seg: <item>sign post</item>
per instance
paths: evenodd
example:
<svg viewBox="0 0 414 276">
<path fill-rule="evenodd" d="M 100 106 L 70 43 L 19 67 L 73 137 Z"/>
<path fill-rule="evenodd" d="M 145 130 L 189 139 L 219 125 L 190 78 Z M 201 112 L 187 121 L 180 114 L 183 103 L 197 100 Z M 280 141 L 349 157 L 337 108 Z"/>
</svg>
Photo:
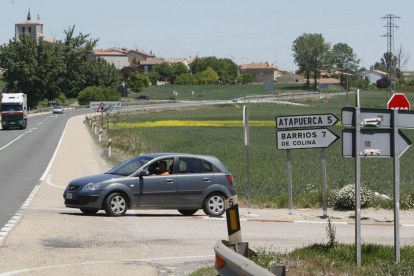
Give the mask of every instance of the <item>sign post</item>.
<svg viewBox="0 0 414 276">
<path fill-rule="evenodd" d="M 247 175 L 248 195 L 248 212 L 250 215 L 251 211 L 251 190 L 250 171 L 250 167 L 249 148 L 249 115 L 248 106 L 244 106 L 243 109 L 243 115 L 244 135 L 244 142 L 246 147 L 247 161 Z"/>
<path fill-rule="evenodd" d="M 339 118 L 333 114 L 315 114 L 311 115 L 277 116 L 276 118 L 276 123 L 277 129 L 284 129 L 277 131 L 277 148 L 286 150 L 287 158 L 288 197 L 289 214 L 293 214 L 292 185 L 292 180 L 291 149 L 321 148 L 322 181 L 323 197 L 323 217 L 327 217 L 327 195 L 326 172 L 326 148 L 339 139 L 339 136 L 327 129 L 319 128 L 314 128 L 317 127 L 325 127 L 335 125 L 339 120 Z M 305 128 L 303 127 L 315 127 L 312 129 L 287 130 L 285 129 Z"/>
<path fill-rule="evenodd" d="M 394 93 L 387 105 L 388 109 L 361 109 L 359 102 L 359 91 L 357 91 L 357 105 L 354 109 L 346 108 L 342 108 L 342 122 L 343 126 L 355 126 L 355 130 L 345 129 L 343 132 L 343 156 L 348 157 L 355 157 L 355 199 L 356 203 L 355 214 L 355 230 L 356 262 L 359 267 L 361 264 L 361 243 L 360 200 L 360 180 L 361 170 L 360 158 L 365 157 L 384 158 L 389 157 L 393 157 L 394 201 L 394 250 L 396 263 L 400 263 L 400 242 L 399 219 L 400 181 L 400 158 L 405 151 L 410 147 L 412 143 L 398 128 L 403 128 L 414 129 L 414 113 L 410 113 L 410 104 L 407 99 L 403 94 Z M 387 129 L 361 129 L 361 126 L 373 126 Z"/>
<path fill-rule="evenodd" d="M 360 181 L 361 168 L 360 163 L 360 131 L 361 127 L 360 112 L 360 105 L 359 88 L 356 94 L 355 120 L 355 240 L 356 260 L 357 266 L 361 267 L 361 219 L 360 221 L 361 216 L 361 212 Z"/>
</svg>

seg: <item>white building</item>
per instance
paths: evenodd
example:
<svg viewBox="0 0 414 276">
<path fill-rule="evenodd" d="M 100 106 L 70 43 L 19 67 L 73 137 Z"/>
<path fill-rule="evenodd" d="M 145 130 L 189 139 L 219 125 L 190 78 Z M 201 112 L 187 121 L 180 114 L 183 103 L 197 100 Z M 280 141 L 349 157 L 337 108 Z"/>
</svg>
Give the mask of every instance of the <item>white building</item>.
<svg viewBox="0 0 414 276">
<path fill-rule="evenodd" d="M 377 80 L 381 79 L 384 77 L 388 76 L 388 73 L 378 70 L 373 70 L 369 71 L 366 71 L 361 74 L 364 80 L 368 79 L 371 85 L 372 84 L 376 84 Z"/>
<path fill-rule="evenodd" d="M 52 43 L 54 43 L 55 42 L 51 39 L 44 37 L 43 30 L 43 25 L 42 23 L 31 20 L 30 8 L 27 16 L 27 20 L 22 22 L 18 23 L 15 24 L 15 39 L 16 41 L 20 41 L 20 35 L 22 34 L 26 34 L 32 36 L 33 39 L 38 43 L 38 42 L 41 37 L 45 41 Z"/>
<path fill-rule="evenodd" d="M 107 61 L 108 63 L 112 64 L 119 70 L 130 65 L 128 60 L 128 56 L 127 53 L 118 52 L 114 51 L 99 50 L 95 49 L 93 53 L 88 55 L 89 58 L 96 58 L 100 57 Z"/>
</svg>

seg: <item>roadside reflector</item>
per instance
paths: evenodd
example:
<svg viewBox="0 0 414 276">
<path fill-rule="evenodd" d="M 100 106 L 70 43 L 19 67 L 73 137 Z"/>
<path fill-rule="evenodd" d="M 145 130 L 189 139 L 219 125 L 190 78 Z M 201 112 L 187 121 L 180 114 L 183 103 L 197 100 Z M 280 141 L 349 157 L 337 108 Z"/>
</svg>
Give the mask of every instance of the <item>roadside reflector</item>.
<svg viewBox="0 0 414 276">
<path fill-rule="evenodd" d="M 237 223 L 236 211 L 234 210 L 229 210 L 230 215 L 230 219 L 231 229 L 234 230 L 238 230 Z"/>
<path fill-rule="evenodd" d="M 225 265 L 225 261 L 218 255 L 216 253 L 216 261 L 217 269 L 219 269 Z"/>
</svg>

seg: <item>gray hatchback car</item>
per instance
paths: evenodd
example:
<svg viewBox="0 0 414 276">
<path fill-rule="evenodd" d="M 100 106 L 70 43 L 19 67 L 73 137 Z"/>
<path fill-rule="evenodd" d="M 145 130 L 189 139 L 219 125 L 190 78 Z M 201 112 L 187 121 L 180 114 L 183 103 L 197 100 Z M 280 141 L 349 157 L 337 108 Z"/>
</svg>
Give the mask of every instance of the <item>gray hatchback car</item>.
<svg viewBox="0 0 414 276">
<path fill-rule="evenodd" d="M 192 215 L 199 209 L 203 209 L 208 216 L 220 216 L 225 212 L 224 201 L 228 198 L 234 196 L 236 192 L 233 186 L 233 179 L 231 173 L 216 157 L 203 155 L 172 153 L 156 153 L 140 155 L 128 160 L 105 173 L 81 178 L 71 181 L 65 190 L 63 195 L 66 207 L 73 208 L 78 208 L 85 214 L 92 215 L 100 210 L 104 210 L 108 216 L 123 216 L 128 209 L 176 209 L 183 215 Z"/>
</svg>

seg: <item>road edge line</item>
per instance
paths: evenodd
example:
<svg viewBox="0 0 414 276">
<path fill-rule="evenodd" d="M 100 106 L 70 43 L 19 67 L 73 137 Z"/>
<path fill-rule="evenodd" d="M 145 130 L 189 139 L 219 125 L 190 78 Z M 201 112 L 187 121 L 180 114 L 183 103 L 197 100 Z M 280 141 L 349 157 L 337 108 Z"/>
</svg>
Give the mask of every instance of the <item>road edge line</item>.
<svg viewBox="0 0 414 276">
<path fill-rule="evenodd" d="M 61 143 L 65 134 L 69 123 L 71 119 L 77 116 L 69 118 L 67 122 L 60 138 L 57 146 L 47 167 L 43 174 L 39 180 L 37 185 L 34 188 L 20 208 L 10 220 L 6 223 L 4 227 L 0 229 L 0 246 L 2 245 L 8 235 L 14 228 L 20 220 L 24 213 L 39 190 L 43 181 L 50 170 L 56 157 L 57 153 L 60 149 Z M 78 115 L 79 117 L 83 115 Z"/>
</svg>

